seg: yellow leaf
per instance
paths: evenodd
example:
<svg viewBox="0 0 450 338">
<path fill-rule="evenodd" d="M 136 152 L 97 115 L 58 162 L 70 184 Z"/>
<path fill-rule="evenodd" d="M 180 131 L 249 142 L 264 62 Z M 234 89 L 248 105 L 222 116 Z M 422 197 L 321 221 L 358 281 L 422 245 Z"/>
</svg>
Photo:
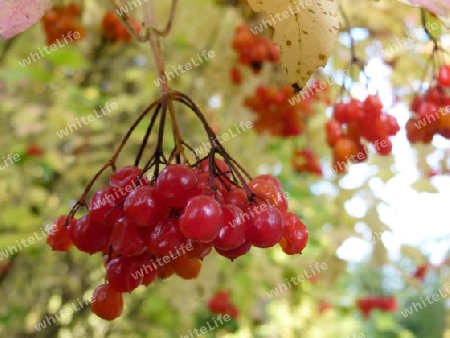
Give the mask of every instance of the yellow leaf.
<svg viewBox="0 0 450 338">
<path fill-rule="evenodd" d="M 281 63 L 291 84 L 301 89 L 307 82 L 313 73 L 318 67 L 326 65 L 329 56 L 333 49 L 340 27 L 338 16 L 339 5 L 338 0 L 310 0 L 297 2 L 293 0 L 247 0 L 251 8 L 257 12 L 263 11 L 267 19 L 257 28 L 262 28 L 263 23 L 266 28 L 268 21 L 274 29 L 273 42 L 281 47 Z"/>
</svg>

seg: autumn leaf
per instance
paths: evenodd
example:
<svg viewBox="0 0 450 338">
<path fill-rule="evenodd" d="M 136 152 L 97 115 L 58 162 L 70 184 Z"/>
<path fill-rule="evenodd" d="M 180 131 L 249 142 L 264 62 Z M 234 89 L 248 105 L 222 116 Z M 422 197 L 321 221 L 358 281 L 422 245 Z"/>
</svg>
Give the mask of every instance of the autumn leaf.
<svg viewBox="0 0 450 338">
<path fill-rule="evenodd" d="M 38 22 L 44 14 L 46 10 L 50 6 L 51 0 L 0 0 L 0 35 L 3 39 L 7 40 L 26 30 Z"/>
<path fill-rule="evenodd" d="M 291 84 L 296 84 L 300 89 L 304 86 L 317 68 L 326 64 L 329 56 L 333 49 L 340 27 L 338 16 L 339 5 L 338 0 L 310 0 L 297 2 L 293 0 L 247 0 L 253 11 L 266 13 L 260 28 L 264 22 L 270 22 L 274 29 L 273 41 L 281 47 L 281 63 Z"/>
</svg>

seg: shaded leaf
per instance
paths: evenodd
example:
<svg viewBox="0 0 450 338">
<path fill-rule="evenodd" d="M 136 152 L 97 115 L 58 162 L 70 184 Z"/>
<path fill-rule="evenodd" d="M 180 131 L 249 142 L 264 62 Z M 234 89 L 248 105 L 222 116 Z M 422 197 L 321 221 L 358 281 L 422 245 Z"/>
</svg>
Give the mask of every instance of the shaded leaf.
<svg viewBox="0 0 450 338">
<path fill-rule="evenodd" d="M 334 46 L 340 27 L 338 16 L 339 3 L 338 0 L 323 0 L 308 2 L 300 4 L 294 1 L 286 0 L 247 0 L 253 10 L 258 12 L 263 11 L 266 15 L 267 19 L 273 23 L 274 33 L 273 40 L 281 49 L 281 64 L 287 75 L 289 80 L 292 85 L 296 84 L 299 88 L 303 88 L 313 73 L 317 68 L 326 64 L 329 56 Z"/>
</svg>

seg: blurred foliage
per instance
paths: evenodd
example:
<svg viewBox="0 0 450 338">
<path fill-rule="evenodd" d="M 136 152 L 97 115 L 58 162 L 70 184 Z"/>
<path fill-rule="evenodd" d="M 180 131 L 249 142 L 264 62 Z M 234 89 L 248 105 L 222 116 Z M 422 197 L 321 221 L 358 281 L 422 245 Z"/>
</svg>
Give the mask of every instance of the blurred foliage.
<svg viewBox="0 0 450 338">
<path fill-rule="evenodd" d="M 330 166 L 330 150 L 326 147 L 323 126 L 329 115 L 325 102 L 316 104 L 304 140 L 277 140 L 248 131 L 224 144 L 230 154 L 253 174 L 269 172 L 279 177 L 290 196 L 290 208 L 302 217 L 309 229 L 310 241 L 303 255 L 287 258 L 278 247 L 264 251 L 253 248 L 249 254 L 232 263 L 213 253 L 205 259 L 200 277 L 192 282 L 174 278 L 154 283 L 147 289 L 142 287 L 126 297 L 126 310 L 121 318 L 110 324 L 93 316 L 86 306 L 37 333 L 35 325 L 61 309 L 77 304 L 83 296 L 88 297 L 104 277 L 100 255 L 88 257 L 77 252 L 53 253 L 45 244 L 41 229 L 58 215 L 67 213 L 95 172 L 106 162 L 136 116 L 158 96 L 158 88 L 153 81 L 156 77 L 149 46 L 137 43 L 102 45 L 99 24 L 107 6 L 101 2 L 83 1 L 84 10 L 82 20 L 88 31 L 86 40 L 65 46 L 26 67 L 18 63 L 46 44 L 40 24 L 9 42 L 0 44 L 5 53 L 0 59 L 0 157 L 20 153 L 21 160 L 0 171 L 0 247 L 9 257 L 0 256 L 1 264 L 11 261 L 0 277 L 0 337 L 179 337 L 213 317 L 206 308 L 207 300 L 219 289 L 229 289 L 241 315 L 235 324 L 207 333 L 212 337 L 315 337 L 340 338 L 362 333 L 367 337 L 440 338 L 449 326 L 446 303 L 442 300 L 405 319 L 399 312 L 422 296 L 433 294 L 449 280 L 449 269 L 444 265 L 420 284 L 409 277 L 419 265 L 428 262 L 428 257 L 419 246 L 404 247 L 396 256 L 387 251 L 383 235 L 391 231 L 379 212 L 387 203 L 373 186 L 383 187 L 400 175 L 395 157 L 381 158 L 372 155 L 362 174 L 353 176 L 353 166 L 346 177 L 336 177 Z M 171 86 L 190 95 L 199 105 L 218 134 L 240 122 L 253 119 L 251 113 L 242 107 L 242 100 L 259 84 L 283 84 L 279 67 L 266 67 L 260 76 L 249 78 L 242 87 L 231 86 L 228 73 L 235 60 L 230 44 L 235 26 L 244 19 L 254 24 L 260 20 L 242 5 L 229 6 L 230 1 L 186 0 L 180 4 L 173 30 L 163 42 L 167 69 L 183 64 L 203 50 L 213 50 L 216 56 L 203 65 L 171 80 Z M 431 46 L 420 33 L 419 11 L 393 1 L 344 1 L 343 5 L 354 27 L 366 27 L 368 36 L 358 40 L 357 50 L 366 59 L 369 46 L 387 45 L 399 37 L 418 33 L 412 50 L 397 49 L 389 58 L 397 60 L 395 70 L 389 74 L 392 96 L 407 100 L 420 79 L 426 55 Z M 290 165 L 292 149 L 303 143 L 320 156 L 324 171 L 324 178 L 295 174 Z M 375 312 L 365 321 L 355 306 L 355 298 L 370 295 L 394 294 L 401 310 L 394 314 Z M 426 174 L 429 167 L 425 157 L 431 153 L 443 154 L 443 148 L 419 145 L 415 150 L 418 174 L 411 181 L 411 188 L 436 194 L 445 187 L 431 184 Z M 317 262 L 325 262 L 328 266 L 315 281 L 305 281 L 270 300 L 266 293 L 288 278 L 302 274 Z M 85 117 L 109 102 L 118 104 L 117 109 L 61 138 L 56 134 L 78 118 Z M 183 133 L 190 145 L 199 146 L 206 140 L 199 123 L 184 111 L 178 111 Z M 361 261 L 354 264 L 338 256 L 337 251 L 349 238 L 361 240 L 371 248 L 366 255 L 354 248 L 352 254 Z M 131 164 L 147 127 L 141 123 L 121 155 L 118 165 Z M 344 69 L 350 55 L 344 31 L 330 61 L 331 70 Z M 32 236 L 37 242 L 11 256 L 11 247 Z M 157 2 L 157 18 L 167 17 L 169 2 Z M 349 212 L 348 202 L 363 199 L 364 205 L 356 214 Z M 35 144 L 45 150 L 41 156 L 29 156 L 26 149 Z M 331 302 L 331 309 L 322 314 L 317 310 L 321 301 Z M 93 188 L 108 182 L 106 173 Z M 331 94 L 336 96 L 339 89 L 336 85 Z M 156 143 L 152 135 L 149 148 Z"/>
</svg>

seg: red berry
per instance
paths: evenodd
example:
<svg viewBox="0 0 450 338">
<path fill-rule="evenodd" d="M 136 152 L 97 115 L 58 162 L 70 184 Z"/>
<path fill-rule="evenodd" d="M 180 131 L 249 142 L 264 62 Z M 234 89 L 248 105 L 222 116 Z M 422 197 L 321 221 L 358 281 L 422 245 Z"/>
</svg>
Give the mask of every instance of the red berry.
<svg viewBox="0 0 450 338">
<path fill-rule="evenodd" d="M 151 255 L 148 253 L 144 253 L 135 259 L 140 262 L 141 267 L 140 271 L 143 275 L 142 284 L 146 286 L 147 286 L 153 283 L 158 277 L 158 267 L 157 263 L 153 260 Z"/>
<path fill-rule="evenodd" d="M 274 184 L 267 180 L 254 178 L 256 179 L 251 180 L 248 184 L 249 189 L 256 195 L 255 197 L 257 201 L 261 201 L 267 202 L 271 205 L 275 206 L 278 205 L 278 191 Z"/>
<path fill-rule="evenodd" d="M 75 218 L 70 218 L 67 226 L 64 226 L 68 216 L 60 216 L 55 222 L 52 226 L 51 230 L 48 235 L 47 242 L 52 248 L 55 251 L 66 251 L 72 247 L 73 243 L 71 236 L 72 228 L 76 222 Z"/>
<path fill-rule="evenodd" d="M 437 80 L 440 85 L 444 87 L 450 87 L 450 65 L 443 65 L 439 70 L 437 76 Z"/>
<path fill-rule="evenodd" d="M 334 147 L 334 146 L 342 136 L 341 124 L 337 121 L 333 119 L 329 120 L 326 124 L 326 129 L 327 143 L 329 147 Z"/>
<path fill-rule="evenodd" d="M 195 171 L 191 168 L 185 165 L 179 164 L 173 164 L 166 167 L 157 178 L 155 187 L 157 196 L 159 197 L 162 203 L 168 207 L 175 208 L 183 208 L 191 197 L 198 195 L 200 192 L 197 185 L 197 177 Z"/>
<path fill-rule="evenodd" d="M 114 172 L 110 179 L 110 186 L 118 188 L 119 187 L 129 187 L 133 188 L 140 184 L 137 183 L 144 183 L 142 182 L 148 183 L 145 175 L 141 178 L 141 182 L 138 182 L 139 177 L 142 173 L 142 170 L 140 168 L 132 166 L 127 166 L 122 168 L 121 168 Z"/>
<path fill-rule="evenodd" d="M 281 239 L 285 225 L 281 212 L 276 208 L 263 204 L 251 207 L 248 212 L 253 218 L 247 223 L 246 230 L 246 240 L 250 242 L 254 246 L 262 248 L 271 247 L 278 243 Z"/>
<path fill-rule="evenodd" d="M 114 225 L 110 240 L 110 243 L 114 251 L 124 256 L 136 256 L 142 254 L 146 249 L 143 238 L 143 234 L 138 226 L 134 223 L 126 218 L 121 218 Z"/>
<path fill-rule="evenodd" d="M 172 218 L 168 218 L 160 221 L 156 227 L 152 231 L 150 236 L 147 240 L 147 248 L 153 255 L 162 257 L 167 256 L 171 254 L 175 254 L 175 251 L 185 242 L 185 238 L 181 232 L 178 226 L 178 219 Z"/>
<path fill-rule="evenodd" d="M 133 257 L 119 257 L 111 260 L 108 264 L 106 268 L 106 277 L 110 284 L 113 289 L 119 292 L 130 292 L 137 288 L 142 282 L 143 278 L 143 273 L 141 271 L 142 268 L 141 260 Z M 142 273 L 140 274 L 138 272 Z"/>
<path fill-rule="evenodd" d="M 410 104 L 410 110 L 417 113 L 420 107 L 424 101 L 424 98 L 421 96 L 415 95 L 412 100 Z"/>
<path fill-rule="evenodd" d="M 224 314 L 230 304 L 230 296 L 228 291 L 219 291 L 208 301 L 207 306 L 210 312 L 218 314 Z"/>
<path fill-rule="evenodd" d="M 199 195 L 190 199 L 183 213 L 180 217 L 179 226 L 181 231 L 184 235 L 187 238 L 201 242 L 210 242 L 218 236 L 223 223 L 223 218 L 220 206 L 214 198 L 207 196 Z"/>
<path fill-rule="evenodd" d="M 229 250 L 234 249 L 241 245 L 245 242 L 245 221 L 241 218 L 242 210 L 237 207 L 233 205 L 226 205 L 222 207 L 223 221 L 223 225 L 217 237 L 213 242 L 214 246 L 222 250 Z"/>
<path fill-rule="evenodd" d="M 343 103 L 339 103 L 335 105 L 333 114 L 333 118 L 339 123 L 347 123 L 349 120 L 348 112 L 347 108 L 347 104 Z"/>
<path fill-rule="evenodd" d="M 124 203 L 124 213 L 126 217 L 135 222 L 138 226 L 147 227 L 154 227 L 160 220 L 164 212 L 164 207 L 159 203 L 155 188 L 150 186 L 142 186 L 137 188 L 129 194 Z"/>
<path fill-rule="evenodd" d="M 285 223 L 285 227 L 283 233 L 283 237 L 281 241 L 280 240 L 280 245 L 283 251 L 284 252 L 289 255 L 300 254 L 307 245 L 308 237 L 308 230 L 302 221 L 296 215 L 291 212 L 287 212 L 284 216 Z"/>
<path fill-rule="evenodd" d="M 224 195 L 224 201 L 226 204 L 230 204 L 239 207 L 240 209 L 244 209 L 247 205 L 248 204 L 248 200 L 247 195 L 244 189 L 240 188 L 236 188 L 229 191 L 229 192 Z"/>
<path fill-rule="evenodd" d="M 182 278 L 187 280 L 194 279 L 199 275 L 201 269 L 202 263 L 200 260 L 196 259 L 189 259 L 183 256 L 180 257 L 173 261 L 173 267 L 176 274 Z"/>
<path fill-rule="evenodd" d="M 236 248 L 231 250 L 221 250 L 217 248 L 216 249 L 216 250 L 218 254 L 227 258 L 233 261 L 237 258 L 246 254 L 249 252 L 252 246 L 250 242 L 247 241 L 243 243 L 243 244 Z"/>
<path fill-rule="evenodd" d="M 365 112 L 380 113 L 383 109 L 383 105 L 380 98 L 378 96 L 374 95 L 368 95 L 364 102 L 363 106 Z"/>
<path fill-rule="evenodd" d="M 114 225 L 118 218 L 122 216 L 123 210 L 122 205 L 119 204 L 120 200 L 126 197 L 125 193 L 121 194 L 118 189 L 109 187 L 98 190 L 92 197 L 90 201 L 89 208 L 91 221 L 98 224 L 112 227 Z"/>
<path fill-rule="evenodd" d="M 112 228 L 101 224 L 95 223 L 91 221 L 90 214 L 84 216 L 77 220 L 73 227 L 72 233 L 72 237 L 74 245 L 81 251 L 86 252 L 92 254 L 101 251 L 109 245 Z"/>
<path fill-rule="evenodd" d="M 392 144 L 391 140 L 387 138 L 388 139 L 382 139 L 380 142 L 379 146 L 376 147 L 377 153 L 384 156 L 389 155 L 392 151 Z"/>
<path fill-rule="evenodd" d="M 92 296 L 92 300 L 90 306 L 91 311 L 101 318 L 110 321 L 115 319 L 121 316 L 123 309 L 123 298 L 122 293 L 116 291 L 108 284 L 100 284 L 94 291 Z"/>
<path fill-rule="evenodd" d="M 194 258 L 202 260 L 204 258 L 211 252 L 213 247 L 211 243 L 205 243 L 195 242 L 191 240 L 187 240 L 185 257 L 188 258 L 192 259 Z"/>
</svg>

